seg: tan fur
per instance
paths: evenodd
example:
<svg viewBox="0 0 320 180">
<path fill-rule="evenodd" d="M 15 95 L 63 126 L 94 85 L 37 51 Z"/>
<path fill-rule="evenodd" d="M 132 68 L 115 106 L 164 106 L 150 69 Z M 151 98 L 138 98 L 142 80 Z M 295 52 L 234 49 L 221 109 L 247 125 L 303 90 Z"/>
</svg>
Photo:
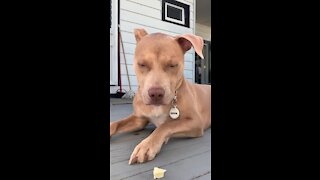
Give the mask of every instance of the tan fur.
<svg viewBox="0 0 320 180">
<path fill-rule="evenodd" d="M 193 46 L 199 56 L 203 57 L 202 53 L 203 41 L 201 37 L 189 34 L 172 37 L 164 34 L 158 33 L 148 35 L 146 31 L 142 29 L 135 29 L 135 35 L 137 42 L 135 53 L 134 66 L 138 81 L 139 87 L 133 102 L 134 111 L 132 115 L 125 119 L 110 123 L 110 139 L 113 134 L 129 132 L 145 128 L 149 121 L 157 126 L 151 135 L 138 144 L 130 157 L 129 164 L 145 162 L 154 159 L 159 152 L 163 143 L 166 143 L 172 137 L 199 137 L 203 135 L 204 130 L 210 127 L 211 123 L 211 85 L 205 85 L 193 84 L 184 79 L 183 73 L 184 69 L 184 53 Z M 161 88 L 165 91 L 161 104 L 154 105 L 148 93 L 150 88 L 156 87 Z M 174 120 L 169 117 L 169 112 L 172 105 L 172 101 L 175 95 L 175 91 L 177 91 L 177 106 L 180 112 L 179 118 Z"/>
</svg>

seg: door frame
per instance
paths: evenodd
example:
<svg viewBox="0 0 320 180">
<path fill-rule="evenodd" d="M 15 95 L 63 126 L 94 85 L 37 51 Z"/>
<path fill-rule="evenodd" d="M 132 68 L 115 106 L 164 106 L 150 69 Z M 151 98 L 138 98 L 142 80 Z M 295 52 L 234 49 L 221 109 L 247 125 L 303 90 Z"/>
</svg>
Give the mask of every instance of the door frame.
<svg viewBox="0 0 320 180">
<path fill-rule="evenodd" d="M 195 77 L 194 75 L 195 81 L 196 83 L 205 84 L 211 84 L 211 66 L 212 62 L 211 55 L 211 41 L 204 40 L 204 44 L 203 51 L 204 59 L 202 59 L 197 55 L 196 54 L 195 61 Z M 198 74 L 199 72 L 201 75 L 200 80 Z M 201 67 L 200 68 L 200 69 L 197 68 Z"/>
<path fill-rule="evenodd" d="M 211 71 L 211 42 L 206 40 L 204 40 L 204 54 L 205 52 L 204 57 L 205 57 L 203 61 L 201 61 L 202 71 L 203 76 L 201 77 L 201 81 L 205 83 L 205 84 L 209 84 L 211 83 L 210 80 L 211 80 L 209 76 L 210 76 L 210 72 L 208 71 Z"/>
<path fill-rule="evenodd" d="M 117 86 L 118 84 L 118 41 L 118 1 L 116 0 L 111 0 L 111 18 L 110 37 L 110 85 L 114 85 Z"/>
</svg>

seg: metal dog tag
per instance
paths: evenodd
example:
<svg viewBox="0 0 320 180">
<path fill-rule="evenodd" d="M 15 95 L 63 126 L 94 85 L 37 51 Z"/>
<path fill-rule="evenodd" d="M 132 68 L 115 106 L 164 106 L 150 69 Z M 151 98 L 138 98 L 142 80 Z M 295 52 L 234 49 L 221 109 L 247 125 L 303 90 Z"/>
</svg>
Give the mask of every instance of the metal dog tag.
<svg viewBox="0 0 320 180">
<path fill-rule="evenodd" d="M 174 107 L 173 106 L 170 110 L 169 114 L 172 119 L 177 119 L 179 116 L 179 112 L 178 108 Z"/>
</svg>

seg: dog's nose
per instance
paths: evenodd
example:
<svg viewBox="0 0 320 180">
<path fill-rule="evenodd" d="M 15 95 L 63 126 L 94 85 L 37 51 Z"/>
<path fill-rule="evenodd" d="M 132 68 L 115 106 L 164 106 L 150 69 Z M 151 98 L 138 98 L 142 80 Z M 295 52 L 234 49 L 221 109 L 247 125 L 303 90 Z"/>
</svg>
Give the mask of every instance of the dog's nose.
<svg viewBox="0 0 320 180">
<path fill-rule="evenodd" d="M 154 88 L 151 88 L 148 90 L 148 94 L 152 101 L 157 101 L 162 100 L 162 99 L 164 96 L 165 92 L 163 88 L 156 87 L 152 87 Z"/>
</svg>

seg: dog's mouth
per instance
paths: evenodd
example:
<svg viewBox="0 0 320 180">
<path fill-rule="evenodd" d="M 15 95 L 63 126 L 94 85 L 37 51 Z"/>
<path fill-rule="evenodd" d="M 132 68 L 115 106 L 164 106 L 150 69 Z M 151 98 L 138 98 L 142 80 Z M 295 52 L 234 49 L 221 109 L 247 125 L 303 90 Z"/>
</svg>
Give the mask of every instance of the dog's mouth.
<svg viewBox="0 0 320 180">
<path fill-rule="evenodd" d="M 166 105 L 163 101 L 148 101 L 150 102 L 146 103 L 146 105 L 153 105 L 157 106 Z"/>
<path fill-rule="evenodd" d="M 166 99 L 154 100 L 150 99 L 146 101 L 145 100 L 145 105 L 149 105 L 160 106 L 166 106 L 170 104 L 171 104 L 172 101 L 170 99 L 169 101 Z"/>
</svg>

